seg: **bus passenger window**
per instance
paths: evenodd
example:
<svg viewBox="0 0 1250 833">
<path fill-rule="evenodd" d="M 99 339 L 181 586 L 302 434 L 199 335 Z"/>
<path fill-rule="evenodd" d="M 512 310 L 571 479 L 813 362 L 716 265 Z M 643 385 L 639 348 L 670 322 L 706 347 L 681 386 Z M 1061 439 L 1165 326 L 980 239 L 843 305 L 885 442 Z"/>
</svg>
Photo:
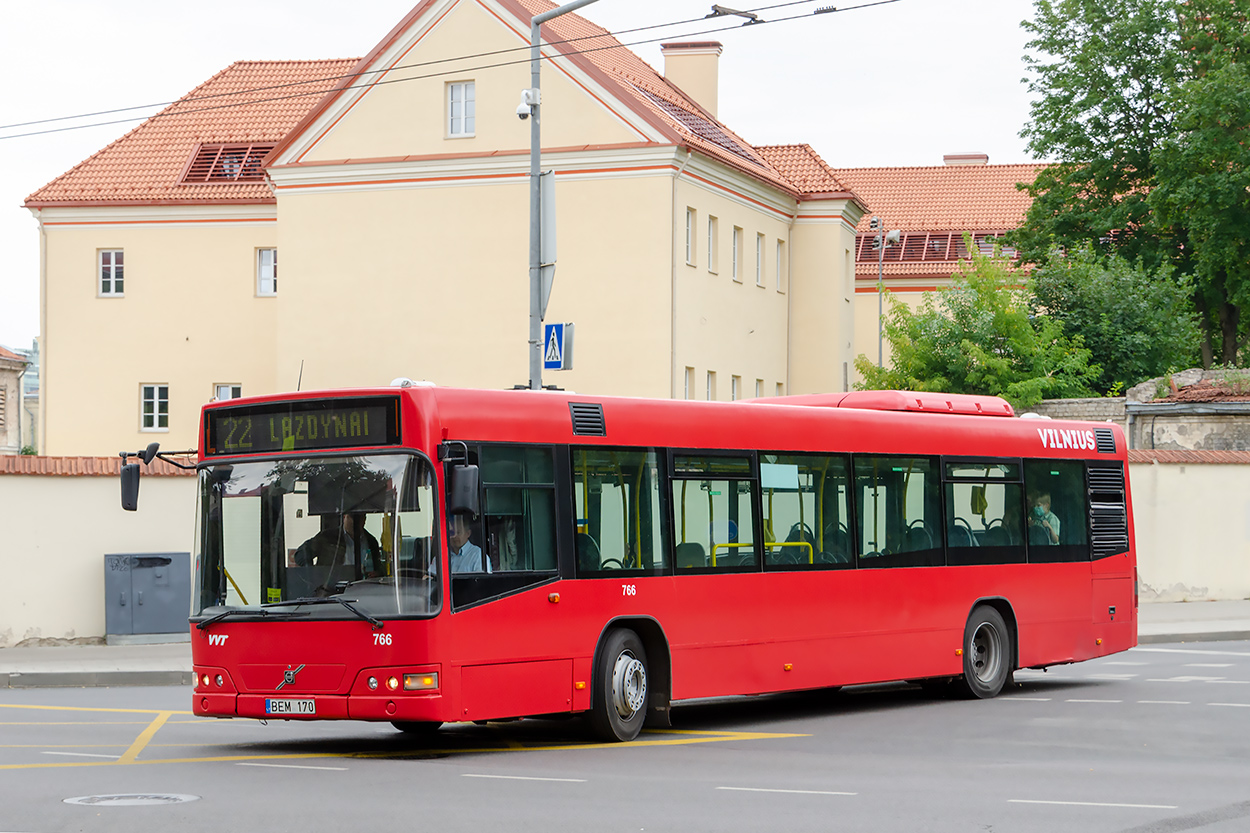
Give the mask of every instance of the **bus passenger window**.
<svg viewBox="0 0 1250 833">
<path fill-rule="evenodd" d="M 833 569 L 853 566 L 851 535 L 848 512 L 849 484 L 849 465 L 844 456 L 762 454 L 760 458 L 760 479 L 766 569 Z"/>
<path fill-rule="evenodd" d="M 945 491 L 946 511 L 947 564 L 958 565 L 1024 563 L 1025 559 L 1023 509 L 1023 490 L 1020 484 L 1020 466 L 1018 462 L 987 460 L 947 462 Z"/>
<path fill-rule="evenodd" d="M 673 530 L 676 542 L 674 555 L 677 571 L 701 568 L 723 571 L 759 567 L 754 531 L 753 491 L 758 487 L 752 475 L 750 459 L 745 457 L 696 456 L 676 455 L 672 485 Z"/>
<path fill-rule="evenodd" d="M 1024 464 L 1024 472 L 1026 535 L 1029 561 L 1045 563 L 1087 561 L 1090 557 L 1087 532 L 1088 516 L 1088 498 L 1083 461 L 1071 460 L 1027 460 Z"/>
<path fill-rule="evenodd" d="M 937 460 L 925 457 L 879 457 L 855 456 L 854 463 L 857 509 L 855 531 L 858 542 L 858 567 L 865 568 L 913 566 L 938 566 L 944 563 L 941 535 L 941 495 Z"/>
<path fill-rule="evenodd" d="M 617 574 L 621 571 L 662 571 L 667 566 L 663 544 L 657 455 L 654 450 L 618 449 L 599 447 L 574 447 L 571 454 L 573 491 L 576 514 L 575 544 L 578 575 L 601 574 Z"/>
</svg>

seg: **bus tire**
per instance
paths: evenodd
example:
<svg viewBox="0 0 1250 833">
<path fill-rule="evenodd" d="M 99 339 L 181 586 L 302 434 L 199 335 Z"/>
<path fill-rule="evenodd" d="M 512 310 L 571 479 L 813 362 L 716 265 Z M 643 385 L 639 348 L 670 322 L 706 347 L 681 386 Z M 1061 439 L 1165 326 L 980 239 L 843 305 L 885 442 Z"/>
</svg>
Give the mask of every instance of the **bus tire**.
<svg viewBox="0 0 1250 833">
<path fill-rule="evenodd" d="M 1010 632 L 1001 614 L 995 609 L 987 605 L 979 605 L 972 611 L 965 628 L 963 643 L 963 675 L 959 680 L 959 692 L 967 698 L 988 699 L 998 695 L 1011 675 L 1012 654 Z"/>
<path fill-rule="evenodd" d="M 431 736 L 437 732 L 442 725 L 442 722 L 436 721 L 392 721 L 392 726 L 403 733 L 416 737 L 426 737 Z"/>
<path fill-rule="evenodd" d="M 594 679 L 593 702 L 590 718 L 591 731 L 599 738 L 610 742 L 631 741 L 639 735 L 645 719 L 648 693 L 647 657 L 642 642 L 633 630 L 620 628 L 609 632 L 603 645 Z"/>
</svg>

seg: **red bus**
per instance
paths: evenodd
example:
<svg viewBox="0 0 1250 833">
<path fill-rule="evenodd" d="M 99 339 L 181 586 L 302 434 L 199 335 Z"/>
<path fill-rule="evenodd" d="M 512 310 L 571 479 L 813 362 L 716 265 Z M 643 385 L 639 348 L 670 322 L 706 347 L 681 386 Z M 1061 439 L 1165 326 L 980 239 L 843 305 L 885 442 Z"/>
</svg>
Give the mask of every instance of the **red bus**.
<svg viewBox="0 0 1250 833">
<path fill-rule="evenodd" d="M 585 712 L 599 737 L 629 741 L 646 725 L 666 725 L 674 701 L 901 680 L 948 681 L 969 697 L 994 697 L 1020 668 L 1040 668 L 1124 651 L 1136 644 L 1136 574 L 1124 435 L 1115 425 L 1018 418 L 1001 398 L 887 391 L 788 397 L 729 403 L 612 398 L 546 391 L 479 391 L 406 383 L 388 388 L 290 394 L 213 403 L 203 408 L 198 457 L 199 482 L 191 634 L 195 676 L 194 713 L 204 716 L 382 721 L 419 733 L 446 723 Z"/>
</svg>

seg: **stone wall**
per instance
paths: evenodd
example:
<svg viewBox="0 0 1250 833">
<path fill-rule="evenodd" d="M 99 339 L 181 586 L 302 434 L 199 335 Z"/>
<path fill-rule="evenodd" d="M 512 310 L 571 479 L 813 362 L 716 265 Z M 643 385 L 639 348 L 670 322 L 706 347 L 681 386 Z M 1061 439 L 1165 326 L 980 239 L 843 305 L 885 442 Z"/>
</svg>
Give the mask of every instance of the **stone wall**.
<svg viewBox="0 0 1250 833">
<path fill-rule="evenodd" d="M 1122 428 L 1126 427 L 1125 397 L 1108 397 L 1106 398 L 1087 398 L 1052 400 L 1044 400 L 1028 410 L 1034 413 L 1054 419 L 1077 420 L 1102 422 L 1109 421 L 1119 424 Z"/>
</svg>

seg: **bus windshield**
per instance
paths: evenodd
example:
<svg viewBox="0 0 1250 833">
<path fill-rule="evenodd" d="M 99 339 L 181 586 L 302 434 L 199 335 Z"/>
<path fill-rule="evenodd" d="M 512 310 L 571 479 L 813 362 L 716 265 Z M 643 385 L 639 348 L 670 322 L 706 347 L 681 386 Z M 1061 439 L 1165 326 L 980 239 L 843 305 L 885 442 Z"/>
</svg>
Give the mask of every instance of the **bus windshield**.
<svg viewBox="0 0 1250 833">
<path fill-rule="evenodd" d="M 273 614 L 298 612 L 301 617 L 341 619 L 362 613 L 372 617 L 433 615 L 439 608 L 437 509 L 432 467 L 423 457 L 390 454 L 367 456 L 331 456 L 211 465 L 201 470 L 199 478 L 193 611 L 196 615 L 218 615 L 227 611 Z M 328 599 L 335 597 L 350 604 L 288 605 L 296 600 Z"/>
</svg>

